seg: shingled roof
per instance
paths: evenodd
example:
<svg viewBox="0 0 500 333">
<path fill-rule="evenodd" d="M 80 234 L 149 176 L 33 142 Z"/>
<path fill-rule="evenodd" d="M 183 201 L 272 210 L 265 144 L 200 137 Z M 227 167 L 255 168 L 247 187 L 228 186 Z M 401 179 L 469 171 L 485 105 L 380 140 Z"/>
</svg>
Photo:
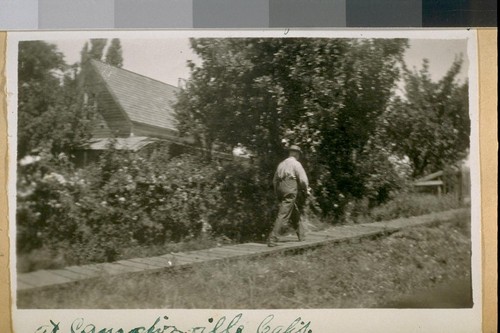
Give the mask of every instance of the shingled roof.
<svg viewBox="0 0 500 333">
<path fill-rule="evenodd" d="M 91 60 L 91 64 L 97 73 L 102 79 L 116 102 L 131 121 L 139 123 L 168 129 L 176 131 L 173 104 L 176 100 L 176 93 L 179 88 L 150 78 L 130 71 L 112 66 L 96 60 Z"/>
</svg>

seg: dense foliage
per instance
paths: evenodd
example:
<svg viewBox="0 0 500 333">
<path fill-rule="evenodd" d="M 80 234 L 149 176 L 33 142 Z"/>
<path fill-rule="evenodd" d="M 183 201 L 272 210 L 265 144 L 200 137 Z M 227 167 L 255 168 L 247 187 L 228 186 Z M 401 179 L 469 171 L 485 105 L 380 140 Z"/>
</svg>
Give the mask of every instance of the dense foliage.
<svg viewBox="0 0 500 333">
<path fill-rule="evenodd" d="M 268 182 L 268 175 L 263 173 L 256 167 L 245 162 L 237 162 L 235 163 L 229 163 L 221 167 L 215 175 L 219 188 L 217 200 L 211 212 L 209 222 L 215 234 L 224 235 L 236 241 L 265 240 L 270 230 L 275 214 L 276 203 L 271 183 Z"/>
<path fill-rule="evenodd" d="M 213 169 L 205 163 L 199 162 L 192 156 L 181 156 L 165 161 L 162 154 L 157 154 L 155 161 L 147 160 L 140 156 L 121 152 L 110 149 L 100 160 L 98 164 L 79 170 L 75 170 L 69 166 L 63 166 L 61 162 L 48 159 L 21 169 L 18 186 L 18 211 L 17 215 L 19 251 L 26 252 L 41 246 L 60 248 L 73 248 L 66 254 L 77 258 L 67 258 L 71 261 L 92 260 L 102 261 L 113 260 L 125 247 L 133 245 L 151 245 L 198 237 L 208 220 L 208 207 L 215 207 L 216 202 Z"/>
<path fill-rule="evenodd" d="M 397 182 L 393 172 L 387 172 L 390 167 L 378 136 L 381 130 L 379 118 L 389 103 L 407 42 L 403 40 L 367 40 L 287 38 L 283 39 L 192 39 L 192 47 L 203 61 L 200 67 L 191 64 L 192 76 L 185 89 L 180 94 L 177 106 L 180 129 L 183 133 L 195 135 L 205 148 L 211 149 L 214 143 L 231 147 L 241 144 L 254 153 L 260 170 L 269 176 L 284 154 L 284 144 L 289 143 L 300 144 L 305 152 L 305 164 L 324 213 L 339 216 L 352 197 L 359 198 L 367 195 L 376 200 L 386 200 L 385 192 L 395 188 Z"/>
<path fill-rule="evenodd" d="M 209 151 L 214 147 L 231 149 L 241 144 L 253 153 L 259 171 L 270 178 L 277 164 L 284 156 L 284 146 L 292 143 L 301 145 L 305 153 L 303 162 L 311 179 L 314 192 L 324 215 L 342 219 L 348 205 L 357 200 L 368 198 L 371 207 L 386 201 L 411 178 L 437 171 L 462 160 L 466 155 L 469 143 L 470 123 L 468 113 L 467 84 L 461 84 L 455 79 L 461 68 L 461 60 L 454 62 L 445 77 L 437 82 L 431 81 L 426 60 L 422 70 L 416 74 L 407 70 L 403 60 L 403 54 L 408 44 L 403 39 L 362 39 L 258 38 L 204 39 L 191 39 L 192 48 L 202 60 L 201 65 L 190 64 L 192 71 L 191 78 L 179 95 L 176 107 L 180 132 L 195 136 L 200 144 Z M 403 94 L 395 95 L 396 90 L 402 79 L 406 84 Z"/>
<path fill-rule="evenodd" d="M 444 77 L 436 83 L 431 80 L 428 61 L 424 60 L 422 68 L 418 71 L 406 70 L 404 74 L 405 95 L 396 97 L 384 117 L 386 131 L 388 141 L 393 143 L 393 151 L 401 156 L 407 156 L 410 160 L 413 172 L 413 177 L 419 177 L 431 172 L 441 170 L 465 158 L 469 147 L 470 123 L 468 103 L 468 82 L 460 83 L 457 78 L 462 66 L 462 59 L 457 59 L 452 65 Z"/>
<path fill-rule="evenodd" d="M 21 159 L 27 155 L 44 151 L 55 155 L 69 151 L 79 145 L 90 137 L 89 124 L 92 117 L 92 110 L 81 105 L 78 101 L 77 85 L 74 68 L 66 65 L 62 54 L 58 52 L 55 46 L 41 41 L 19 42 L 18 73 L 18 159 Z"/>
<path fill-rule="evenodd" d="M 110 147 L 97 164 L 76 170 L 64 159 L 53 159 L 49 154 L 36 163 L 19 167 L 17 220 L 19 253 L 27 253 L 38 248 L 45 248 L 64 256 L 64 262 L 77 263 L 92 261 L 109 261 L 118 258 L 130 246 L 151 246 L 199 238 L 203 234 L 223 237 L 234 242 L 265 239 L 274 217 L 275 199 L 269 184 L 252 165 L 245 163 L 208 163 L 196 155 L 184 154 L 171 158 L 166 147 L 156 149 L 153 154 L 147 157 L 115 150 Z"/>
</svg>

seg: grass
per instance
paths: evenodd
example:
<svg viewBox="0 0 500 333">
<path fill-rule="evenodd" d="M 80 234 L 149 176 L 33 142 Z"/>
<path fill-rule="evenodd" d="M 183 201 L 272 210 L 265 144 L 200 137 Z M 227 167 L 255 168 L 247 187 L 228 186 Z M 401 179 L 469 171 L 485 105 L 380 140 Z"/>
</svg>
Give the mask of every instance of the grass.
<svg viewBox="0 0 500 333">
<path fill-rule="evenodd" d="M 470 280 L 470 214 L 463 214 L 450 221 L 424 227 L 419 227 L 397 232 L 389 236 L 355 243 L 345 243 L 326 246 L 294 255 L 279 254 L 251 260 L 227 261 L 196 266 L 190 269 L 176 270 L 148 275 L 120 276 L 44 291 L 20 293 L 18 299 L 18 308 L 232 308 L 236 309 L 279 308 L 369 308 L 386 307 L 405 297 L 411 297 L 417 291 L 428 290 L 457 281 Z"/>
<path fill-rule="evenodd" d="M 399 195 L 387 203 L 373 209 L 370 214 L 373 220 L 378 221 L 387 220 L 402 217 L 406 217 L 415 216 L 457 208 L 460 206 L 455 194 L 449 194 L 438 197 L 428 194 L 408 193 Z"/>
</svg>

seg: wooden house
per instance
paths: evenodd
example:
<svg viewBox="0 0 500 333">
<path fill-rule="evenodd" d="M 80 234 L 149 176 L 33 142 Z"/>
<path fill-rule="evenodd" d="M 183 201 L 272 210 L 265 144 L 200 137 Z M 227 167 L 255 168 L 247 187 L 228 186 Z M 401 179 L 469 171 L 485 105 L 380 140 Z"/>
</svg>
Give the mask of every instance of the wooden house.
<svg viewBox="0 0 500 333">
<path fill-rule="evenodd" d="M 90 102 L 95 104 L 103 121 L 94 130 L 94 137 L 108 137 L 112 135 L 123 138 L 138 136 L 153 137 L 169 139 L 176 141 L 180 139 L 176 128 L 173 108 L 179 88 L 124 69 L 115 67 L 96 60 L 90 60 L 86 70 L 84 86 L 85 98 Z"/>
<path fill-rule="evenodd" d="M 181 137 L 176 129 L 173 105 L 174 105 L 179 88 L 142 75 L 95 60 L 90 60 L 84 65 L 82 87 L 84 103 L 94 106 L 97 112 L 97 118 L 92 129 L 92 138 L 88 143 L 76 156 L 77 164 L 86 164 L 97 157 L 101 151 L 108 149 L 112 141 L 115 149 L 121 149 L 137 151 L 152 143 L 161 141 L 180 146 L 188 146 L 194 143 L 191 137 Z"/>
</svg>

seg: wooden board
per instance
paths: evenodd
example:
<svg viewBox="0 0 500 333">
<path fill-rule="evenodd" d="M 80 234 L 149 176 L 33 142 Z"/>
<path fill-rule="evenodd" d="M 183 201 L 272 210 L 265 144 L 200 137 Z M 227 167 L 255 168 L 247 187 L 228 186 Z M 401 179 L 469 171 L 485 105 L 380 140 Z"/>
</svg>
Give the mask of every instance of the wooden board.
<svg viewBox="0 0 500 333">
<path fill-rule="evenodd" d="M 229 246 L 219 247 L 215 249 L 222 249 L 228 251 L 232 251 L 238 253 L 245 253 L 250 254 L 255 252 L 256 251 L 246 248 L 244 248 L 239 245 L 231 245 L 233 246 Z"/>
<path fill-rule="evenodd" d="M 161 257 L 169 260 L 174 263 L 177 261 L 180 261 L 192 263 L 197 263 L 205 261 L 205 259 L 198 256 L 192 256 L 185 253 L 176 253 L 174 254 L 170 254 L 162 256 Z"/>
<path fill-rule="evenodd" d="M 211 253 L 214 253 L 215 255 L 219 255 L 226 259 L 241 257 L 245 257 L 253 254 L 251 252 L 247 252 L 235 251 L 230 249 L 224 248 L 216 248 L 211 250 Z"/>
<path fill-rule="evenodd" d="M 31 285 L 36 288 L 44 287 L 51 285 L 63 284 L 73 282 L 73 280 L 53 273 L 47 270 L 41 270 L 30 273 L 17 275 L 18 281 L 27 284 Z"/>
<path fill-rule="evenodd" d="M 129 261 L 134 262 L 146 264 L 152 267 L 161 268 L 169 267 L 173 265 L 170 263 L 169 265 L 168 261 L 160 258 L 159 260 L 154 257 L 150 257 L 152 258 L 139 258 L 129 259 Z"/>
<path fill-rule="evenodd" d="M 86 265 L 82 266 L 70 266 L 65 268 L 65 270 L 67 270 L 84 275 L 86 275 L 90 277 L 96 277 L 101 275 L 101 270 L 94 265 Z"/>
<path fill-rule="evenodd" d="M 206 258 L 208 260 L 215 260 L 225 258 L 225 256 L 219 254 L 213 253 L 209 249 L 207 250 L 191 251 L 188 253 L 189 255 L 190 256 L 202 258 Z"/>
<path fill-rule="evenodd" d="M 126 266 L 114 263 L 105 263 L 101 264 L 98 264 L 98 266 L 101 270 L 103 275 L 114 275 L 126 273 L 138 272 L 143 271 L 143 269 L 135 267 L 130 266 Z"/>
<path fill-rule="evenodd" d="M 86 279 L 90 278 L 89 277 L 89 276 L 79 273 L 74 272 L 69 270 L 63 269 L 59 269 L 61 270 L 51 270 L 51 272 L 57 275 L 59 275 L 72 280 L 75 281 Z"/>
</svg>

